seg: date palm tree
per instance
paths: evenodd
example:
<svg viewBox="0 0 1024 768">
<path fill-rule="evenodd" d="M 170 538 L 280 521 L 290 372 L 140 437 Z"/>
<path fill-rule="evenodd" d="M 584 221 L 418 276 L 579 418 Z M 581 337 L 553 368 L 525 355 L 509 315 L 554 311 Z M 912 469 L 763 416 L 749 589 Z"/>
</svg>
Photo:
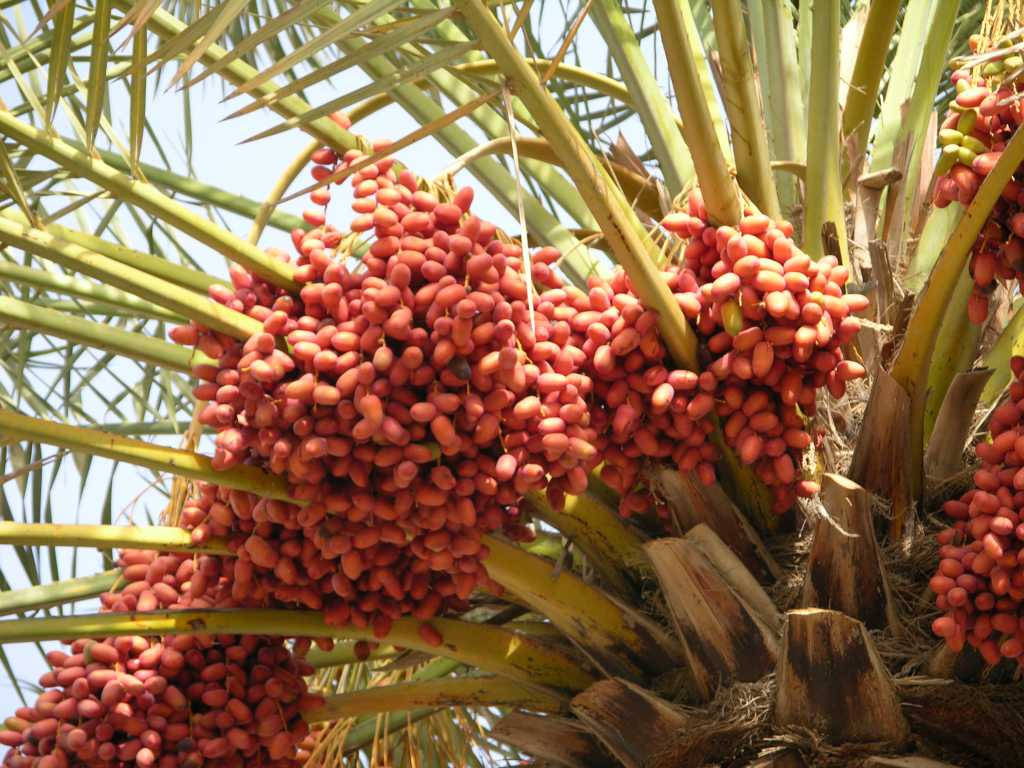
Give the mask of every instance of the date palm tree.
<svg viewBox="0 0 1024 768">
<path fill-rule="evenodd" d="M 667 0 L 506 3 L 483 0 L 233 0 L 204 4 L 134 0 L 4 2 L 0 249 L 0 424 L 2 565 L 0 644 L 15 698 L 29 699 L 33 688 L 11 645 L 69 638 L 210 632 L 335 638 L 333 651 L 311 651 L 312 686 L 329 697 L 308 719 L 321 730 L 311 763 L 385 766 L 497 765 L 520 759 L 537 766 L 914 765 L 911 753 L 1019 766 L 1019 712 L 1003 666 L 984 671 L 970 648 L 954 658 L 931 636 L 926 584 L 935 566 L 933 512 L 965 482 L 965 446 L 1004 394 L 1023 315 L 1010 295 L 997 302 L 983 326 L 968 322 L 968 255 L 983 222 L 1024 155 L 1015 138 L 970 206 L 931 207 L 938 121 L 953 95 L 948 62 L 967 55 L 972 33 L 994 39 L 1021 26 L 1019 2 L 951 0 Z M 699 185 L 711 221 L 735 225 L 745 205 L 794 223 L 801 246 L 813 259 L 831 254 L 850 269 L 873 309 L 852 351 L 868 368 L 870 385 L 818 410 L 824 439 L 814 458 L 822 495 L 785 517 L 772 513 L 758 480 L 727 453 L 710 489 L 671 470 L 657 476 L 671 521 L 619 518 L 615 494 L 597 480 L 559 511 L 539 496 L 526 499 L 537 537 L 527 545 L 491 536 L 486 567 L 504 595 L 475 594 L 469 613 L 436 620 L 444 644 L 425 643 L 412 619 L 399 619 L 379 647 L 369 629 L 328 627 L 318 611 L 280 610 L 97 613 L 91 600 L 118 582 L 109 551 L 119 547 L 229 555 L 223 540 L 198 542 L 172 524 L 192 482 L 209 480 L 271 498 L 289 498 L 283 480 L 250 467 L 214 470 L 192 393 L 192 351 L 165 340 L 170 327 L 191 320 L 245 340 L 251 320 L 205 299 L 232 262 L 294 290 L 290 270 L 262 250 L 306 225 L 291 200 L 310 186 L 302 174 L 317 147 L 373 152 L 364 127 L 382 115 L 401 115 L 389 152 L 412 159 L 431 138 L 449 154 L 443 176 L 472 180 L 528 244 L 558 247 L 562 274 L 578 286 L 617 263 L 658 318 L 661 336 L 676 364 L 696 371 L 701 363 L 694 332 L 655 268 L 675 255 L 657 223 Z M 283 172 L 274 188 L 240 196 L 192 163 L 192 149 L 213 119 L 193 101 L 198 88 L 222 88 L 258 143 L 305 133 L 299 153 L 269 161 Z M 149 113 L 155 99 L 180 98 L 185 152 L 178 159 Z M 126 525 L 118 504 L 127 487 L 161 509 L 159 517 Z M 105 553 L 96 573 L 81 574 L 93 549 Z M 63 490 L 76 475 L 80 501 Z"/>
</svg>

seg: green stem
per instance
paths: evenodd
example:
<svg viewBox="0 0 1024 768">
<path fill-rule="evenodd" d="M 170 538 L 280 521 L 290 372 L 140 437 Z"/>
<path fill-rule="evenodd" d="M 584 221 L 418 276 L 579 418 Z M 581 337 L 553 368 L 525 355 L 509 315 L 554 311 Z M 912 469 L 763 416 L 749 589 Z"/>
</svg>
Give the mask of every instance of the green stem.
<svg viewBox="0 0 1024 768">
<path fill-rule="evenodd" d="M 992 369 L 993 373 L 986 384 L 980 397 L 980 404 L 993 407 L 1013 378 L 1009 363 L 1011 356 L 1024 354 L 1024 304 L 1020 304 L 1014 313 L 1012 318 L 1003 330 L 995 343 L 982 360 L 981 367 Z"/>
<path fill-rule="evenodd" d="M 714 24 L 719 49 L 724 93 L 723 101 L 732 131 L 731 136 L 739 185 L 759 209 L 774 219 L 780 218 L 781 212 L 770 164 L 767 136 L 754 76 L 752 59 L 744 22 L 744 13 L 739 0 L 711 0 Z"/>
<path fill-rule="evenodd" d="M 87 300 L 93 300 L 123 308 L 129 314 L 177 323 L 185 322 L 181 316 L 162 307 L 139 298 L 127 292 L 105 285 L 46 270 L 23 266 L 0 260 L 0 279 L 76 297 Z"/>
<path fill-rule="evenodd" d="M 923 426 L 928 373 L 937 337 L 944 317 L 950 311 L 964 312 L 965 308 L 950 305 L 956 286 L 967 263 L 968 256 L 992 209 L 1006 185 L 1024 158 L 1024 131 L 1018 130 L 1006 147 L 992 171 L 986 176 L 969 207 L 958 223 L 936 264 L 922 292 L 907 327 L 902 345 L 892 365 L 890 373 L 910 397 L 911 407 L 909 430 L 911 498 L 917 498 L 922 487 L 923 459 Z"/>
<path fill-rule="evenodd" d="M 435 680 L 408 682 L 368 688 L 329 696 L 323 706 L 304 715 L 306 722 L 314 723 L 374 713 L 391 712 L 411 707 L 481 707 L 502 706 L 527 709 L 544 712 L 563 712 L 568 710 L 568 701 L 563 697 L 547 694 L 535 686 L 496 677 L 467 676 Z"/>
<path fill-rule="evenodd" d="M 631 95 L 671 197 L 679 196 L 692 181 L 694 170 L 687 148 L 676 126 L 676 116 L 653 74 L 630 22 L 619 0 L 595 0 L 591 7 L 591 17 L 605 41 L 628 91 Z"/>
<path fill-rule="evenodd" d="M 97 638 L 127 635 L 155 636 L 203 633 L 218 634 L 247 634 L 292 637 L 331 637 L 348 640 L 376 640 L 371 628 L 327 626 L 322 613 L 313 611 L 256 609 L 252 610 L 202 610 L 117 613 L 0 621 L 0 644 L 68 638 Z M 501 627 L 451 619 L 433 619 L 430 623 L 443 635 L 441 646 L 431 646 L 419 636 L 419 620 L 404 618 L 393 622 L 388 640 L 406 648 L 456 660 L 464 664 L 515 680 L 574 691 L 587 687 L 594 679 L 571 655 L 551 645 Z"/>
<path fill-rule="evenodd" d="M 693 160 L 700 188 L 709 217 L 718 224 L 734 224 L 739 221 L 742 211 L 740 199 L 730 173 L 711 115 L 711 106 L 708 102 L 698 68 L 704 62 L 697 54 L 696 41 L 692 38 L 686 16 L 691 13 L 688 4 L 679 0 L 654 0 L 654 6 L 660 27 L 670 74 L 676 93 L 678 110 L 684 115 L 683 134 Z"/>
<path fill-rule="evenodd" d="M 721 98 L 718 81 L 708 63 L 712 56 L 711 52 L 715 41 L 714 28 L 707 0 L 690 0 L 681 7 L 682 19 L 682 33 L 686 35 L 691 50 L 694 54 L 698 69 L 698 78 L 704 94 L 704 100 L 711 112 L 711 120 L 727 165 L 732 169 L 734 161 L 729 131 L 726 122 L 724 110 L 718 108 Z"/>
<path fill-rule="evenodd" d="M 65 300 L 52 299 L 48 297 L 41 296 L 34 299 L 38 305 L 60 312 L 76 316 L 89 315 L 97 315 L 113 317 L 123 317 L 131 319 L 138 319 L 140 315 L 137 311 L 126 309 L 125 307 L 104 302 L 83 299 Z M 174 322 L 179 324 L 187 321 L 183 318 L 177 318 Z"/>
<path fill-rule="evenodd" d="M 42 443 L 91 454 L 197 480 L 205 481 L 275 499 L 299 503 L 290 498 L 285 478 L 267 474 L 253 466 L 239 465 L 227 470 L 214 470 L 208 457 L 189 451 L 150 444 L 89 428 L 68 425 L 31 417 L 5 409 L 0 408 L 0 433 L 9 438 Z"/>
<path fill-rule="evenodd" d="M 159 167 L 139 162 L 138 168 L 149 182 L 218 208 L 236 213 L 247 218 L 255 218 L 261 210 L 261 204 L 255 200 L 228 192 L 222 189 Z M 266 220 L 265 224 L 281 231 L 289 232 L 296 228 L 309 227 L 301 217 L 282 211 L 273 211 Z M 115 152 L 94 148 L 94 150 L 104 162 L 124 173 L 130 173 L 130 166 L 127 160 Z M 81 144 L 75 140 L 67 139 L 68 144 L 81 148 Z"/>
<path fill-rule="evenodd" d="M 888 234 L 890 260 L 895 264 L 905 264 L 907 250 L 914 234 L 912 230 L 915 206 L 923 206 L 921 184 L 927 186 L 932 174 L 931 162 L 927 165 L 926 177 L 922 179 L 922 154 L 934 152 L 935 148 L 930 142 L 925 146 L 928 125 L 934 113 L 933 101 L 946 65 L 946 54 L 956 21 L 959 3 L 950 0 L 935 9 L 929 20 L 929 27 L 909 104 L 904 106 L 901 111 L 903 118 L 896 143 L 906 148 L 900 170 L 902 178 L 889 188 L 880 231 Z"/>
<path fill-rule="evenodd" d="M 847 263 L 846 229 L 840 173 L 838 89 L 839 85 L 839 2 L 830 1 L 822 3 L 815 3 L 813 10 L 811 79 L 807 115 L 807 156 L 803 248 L 813 259 L 823 257 L 822 229 L 827 220 L 835 225 L 840 253 L 836 254 L 843 263 Z"/>
<path fill-rule="evenodd" d="M 885 0 L 875 0 L 870 4 L 848 89 L 842 117 L 842 135 L 846 138 L 847 148 L 843 155 L 844 159 L 861 155 L 865 150 L 881 81 L 885 68 L 887 54 L 902 3 Z"/>
<path fill-rule="evenodd" d="M 527 159 L 522 162 L 523 170 L 536 181 L 546 194 L 560 206 L 583 228 L 596 228 L 596 224 L 578 192 L 566 178 L 542 162 Z M 470 103 L 478 94 L 455 75 L 444 69 L 438 69 L 430 74 L 430 81 L 443 93 L 457 105 Z M 508 136 L 507 118 L 495 109 L 486 106 L 474 111 L 469 117 L 492 139 Z M 434 32 L 441 38 L 454 44 L 468 39 L 461 28 L 449 19 L 443 19 Z M 512 98 L 513 113 L 521 122 L 530 123 L 530 116 L 521 103 Z M 413 4 L 420 8 L 433 8 L 435 0 L 414 0 Z M 470 66 L 484 54 L 471 50 L 466 56 Z M 547 226 L 544 221 L 538 221 L 537 226 L 542 228 Z M 458 64 L 450 70 L 456 72 Z"/>
<path fill-rule="evenodd" d="M 0 324 L 20 328 L 53 336 L 75 343 L 97 348 L 166 369 L 190 374 L 193 351 L 179 345 L 169 343 L 144 334 L 130 332 L 112 325 L 90 321 L 41 306 L 0 295 Z"/>
<path fill-rule="evenodd" d="M 181 435 L 190 426 L 191 421 L 182 419 L 178 421 L 170 420 L 159 422 L 111 422 L 94 425 L 94 428 L 110 433 L 126 435 Z"/>
<path fill-rule="evenodd" d="M 651 621 L 565 570 L 556 573 L 551 562 L 489 535 L 484 540 L 490 551 L 485 563 L 489 576 L 522 600 L 534 610 L 544 615 L 568 637 L 580 646 L 606 672 L 640 679 L 644 673 L 660 674 L 679 662 L 681 651 L 676 642 Z"/>
<path fill-rule="evenodd" d="M 902 279 L 902 286 L 908 293 L 915 294 L 920 292 L 964 210 L 959 203 L 952 203 L 944 208 L 931 207 Z"/>
<path fill-rule="evenodd" d="M 562 511 L 554 510 L 542 494 L 532 493 L 527 496 L 527 502 L 533 514 L 556 528 L 582 550 L 591 564 L 600 574 L 605 583 L 622 595 L 635 595 L 635 568 L 648 561 L 643 547 L 643 538 L 618 515 L 616 509 L 589 491 L 567 501 Z"/>
<path fill-rule="evenodd" d="M 554 66 L 554 78 L 590 88 L 623 104 L 639 111 L 639 106 L 632 89 L 616 80 L 588 69 L 563 63 L 559 63 Z M 457 64 L 451 67 L 452 71 L 470 75 L 488 75 L 503 74 L 500 66 L 492 59 L 480 59 L 465 63 Z M 541 58 L 526 58 L 525 62 L 540 74 L 548 73 L 554 63 L 552 59 Z M 683 122 L 671 109 L 667 118 L 681 129 Z"/>
<path fill-rule="evenodd" d="M 541 531 L 537 533 L 534 539 L 521 545 L 523 549 L 531 554 L 556 562 L 566 553 L 561 535 Z M 573 559 L 571 555 L 566 561 L 567 566 L 573 569 Z"/>
<path fill-rule="evenodd" d="M 378 735 L 379 717 L 375 715 L 359 720 L 346 734 L 343 749 L 344 754 L 350 754 L 366 747 L 375 741 Z M 391 733 L 405 729 L 407 724 L 415 723 L 437 713 L 436 709 L 425 709 L 407 710 L 393 712 L 390 719 L 391 723 L 399 723 L 399 728 L 392 728 Z"/>
<path fill-rule="evenodd" d="M 293 267 L 268 256 L 261 250 L 197 214 L 184 205 L 166 196 L 155 187 L 119 172 L 99 159 L 90 156 L 59 138 L 18 120 L 6 112 L 0 111 L 0 133 L 58 164 L 62 168 L 91 181 L 126 203 L 134 205 L 170 224 L 276 286 L 294 292 L 298 292 L 298 286 L 292 278 Z"/>
<path fill-rule="evenodd" d="M 942 4 L 927 0 L 909 0 L 898 5 L 905 6 L 896 52 L 888 68 L 888 79 L 880 112 L 873 122 L 869 171 L 881 171 L 894 165 L 894 149 L 898 144 L 905 120 L 906 105 L 911 100 L 922 56 L 931 28 L 931 16 L 934 9 Z M 879 57 L 884 58 L 883 52 L 878 52 Z M 952 3 L 960 0 L 948 0 Z"/>
<path fill-rule="evenodd" d="M 111 589 L 121 574 L 120 569 L 113 569 L 98 574 L 15 590 L 0 592 L 0 615 L 33 611 L 93 598 Z M 52 542 L 42 542 L 48 544 Z"/>
<path fill-rule="evenodd" d="M 86 85 L 86 110 L 85 131 L 88 147 L 92 150 L 105 110 L 108 86 L 108 64 L 110 48 L 109 43 L 111 17 L 110 0 L 96 0 L 94 4 L 93 24 L 93 42 L 89 57 L 88 71 L 92 74 Z M 58 98 L 63 96 L 62 89 L 58 87 Z"/>
<path fill-rule="evenodd" d="M 148 78 L 146 73 L 149 37 L 145 30 L 145 24 L 140 24 L 131 40 L 131 72 L 128 85 L 129 101 L 129 114 L 128 125 L 130 174 L 135 175 L 139 174 L 138 165 L 140 159 L 144 129 L 146 121 L 147 91 L 146 87 Z"/>
<path fill-rule="evenodd" d="M 240 340 L 245 340 L 262 330 L 262 323 L 192 291 L 162 280 L 141 270 L 88 250 L 74 243 L 62 241 L 49 232 L 31 227 L 18 221 L 6 211 L 0 213 L 0 241 L 16 246 L 43 258 L 49 259 L 72 271 L 82 273 L 165 307 L 202 325 Z"/>
<path fill-rule="evenodd" d="M 798 84 L 802 97 L 801 101 L 805 105 L 809 105 L 812 40 L 813 12 L 814 6 L 812 2 L 799 2 L 797 14 L 797 42 L 799 70 Z M 792 87 L 796 83 L 788 83 Z"/>
<path fill-rule="evenodd" d="M 644 177 L 623 165 L 602 156 L 601 162 L 607 167 L 627 198 L 635 203 L 635 207 L 655 218 L 659 217 L 661 202 L 657 187 L 649 177 Z M 562 162 L 545 139 L 533 137 L 516 137 L 516 148 L 520 158 L 534 158 L 552 166 L 561 166 Z M 445 169 L 444 173 L 454 173 L 484 154 L 512 154 L 512 143 L 510 137 L 502 137 L 476 146 L 466 155 L 461 156 Z"/>
<path fill-rule="evenodd" d="M 312 155 L 321 145 L 319 141 L 315 139 L 306 145 L 285 169 L 264 202 L 259 207 L 253 218 L 253 222 L 247 238 L 249 243 L 257 244 L 268 221 L 272 219 L 276 212 L 276 207 L 294 180 L 308 164 Z M 293 228 L 306 229 L 304 220 L 298 219 L 298 223 Z"/>
<path fill-rule="evenodd" d="M 416 669 L 408 678 L 405 682 L 413 682 L 435 680 L 441 678 L 446 677 L 463 666 L 457 660 L 443 658 L 434 658 Z"/>
<path fill-rule="evenodd" d="M 65 546 L 70 547 L 89 547 L 99 549 L 127 548 L 160 551 L 228 555 L 233 554 L 224 541 L 214 538 L 201 544 L 193 544 L 190 532 L 176 526 L 133 526 L 111 525 L 47 524 L 21 523 L 0 521 L 0 544 Z"/>
<path fill-rule="evenodd" d="M 954 310 L 946 314 L 937 337 L 929 369 L 924 417 L 924 444 L 927 445 L 932 435 L 933 427 L 941 405 L 954 378 L 958 373 L 970 370 L 977 356 L 983 326 L 971 322 L 966 312 Z M 966 269 L 961 275 L 950 303 L 951 308 L 967 307 L 968 298 L 974 287 L 974 281 Z"/>
<path fill-rule="evenodd" d="M 161 257 L 131 249 L 116 243 L 112 243 L 100 237 L 53 223 L 45 225 L 45 230 L 58 238 L 77 245 L 144 272 L 165 281 L 188 289 L 206 296 L 209 288 L 214 285 L 230 286 L 229 282 L 193 268 L 171 262 Z M 23 224 L 27 221 L 8 209 L 4 215 Z"/>
<path fill-rule="evenodd" d="M 390 92 L 385 92 L 374 95 L 361 102 L 346 112 L 353 125 L 365 119 L 371 115 L 388 106 L 395 102 L 394 98 Z"/>
<path fill-rule="evenodd" d="M 314 647 L 308 651 L 306 659 L 314 668 L 319 669 L 346 665 L 364 661 L 391 658 L 398 655 L 399 651 L 390 645 L 381 645 L 369 651 L 361 658 L 356 655 L 354 648 L 355 644 L 350 642 L 336 643 L 334 648 L 330 651 L 323 651 Z"/>
<path fill-rule="evenodd" d="M 579 190 L 598 223 L 615 258 L 628 274 L 642 303 L 658 313 L 663 342 L 676 362 L 692 369 L 697 367 L 696 338 L 671 294 L 657 265 L 659 252 L 621 191 L 572 125 L 558 104 L 541 84 L 534 71 L 525 61 L 482 0 L 457 0 L 456 4 L 486 50 L 501 66 L 517 95 L 530 110 L 540 129 Z"/>
<path fill-rule="evenodd" d="M 762 102 L 765 113 L 773 157 L 803 164 L 806 147 L 804 105 L 801 89 L 792 86 L 799 81 L 800 73 L 797 58 L 797 42 L 789 0 L 749 0 L 751 30 L 754 34 Z M 780 169 L 776 169 L 777 188 L 784 214 L 792 210 L 798 200 L 798 183 L 790 174 L 783 175 Z"/>
</svg>

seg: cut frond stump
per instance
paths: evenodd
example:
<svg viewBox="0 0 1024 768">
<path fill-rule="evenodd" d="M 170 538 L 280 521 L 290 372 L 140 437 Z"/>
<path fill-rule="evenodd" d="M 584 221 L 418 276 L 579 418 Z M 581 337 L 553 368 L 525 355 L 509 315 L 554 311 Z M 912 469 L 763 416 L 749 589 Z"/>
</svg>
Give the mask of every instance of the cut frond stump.
<svg viewBox="0 0 1024 768">
<path fill-rule="evenodd" d="M 872 239 L 868 243 L 868 251 L 870 280 L 866 280 L 864 293 L 870 300 L 875 322 L 884 325 L 890 325 L 894 311 L 899 305 L 898 287 L 893 280 L 893 273 L 884 241 Z M 857 338 L 865 366 L 874 375 L 883 365 L 883 351 L 885 340 L 876 328 L 862 327 Z M 869 189 L 860 184 L 858 188 L 858 203 L 855 224 L 864 234 L 873 233 L 877 218 L 877 210 L 882 191 Z"/>
<path fill-rule="evenodd" d="M 646 565 L 646 558 L 642 550 L 643 538 L 637 529 L 620 517 L 614 505 L 589 487 L 586 492 L 575 497 L 560 510 L 555 510 L 541 492 L 528 494 L 526 500 L 533 515 L 553 526 L 585 554 L 588 561 L 600 575 L 604 584 L 618 595 L 628 600 L 636 598 L 639 576 L 636 570 Z"/>
<path fill-rule="evenodd" d="M 513 711 L 499 720 L 491 730 L 490 735 L 497 740 L 546 763 L 567 768 L 614 768 L 617 764 L 605 751 L 592 735 L 577 721 L 566 718 L 536 716 Z"/>
<path fill-rule="evenodd" d="M 445 707 L 462 706 L 469 707 L 514 706 L 542 712 L 567 713 L 567 699 L 542 687 L 518 682 L 499 677 L 468 675 L 457 677 L 444 677 L 434 680 L 420 680 L 396 683 L 391 685 L 374 685 L 362 690 L 348 691 L 329 696 L 321 707 L 303 714 L 307 722 L 323 722 L 358 716 L 369 712 L 382 713 L 429 707 Z"/>
<path fill-rule="evenodd" d="M 767 756 L 761 757 L 748 764 L 745 768 L 807 768 L 807 762 L 798 751 L 791 749 L 786 749 Z"/>
<path fill-rule="evenodd" d="M 990 367 L 977 370 L 958 373 L 953 379 L 939 409 L 925 455 L 925 476 L 940 481 L 950 477 L 965 468 L 963 458 L 965 446 L 970 438 L 977 404 L 984 388 L 994 371 Z"/>
<path fill-rule="evenodd" d="M 776 677 L 777 687 L 774 718 L 775 726 L 815 732 L 829 744 L 858 743 L 904 743 L 909 730 L 891 680 L 863 623 L 836 611 L 817 609 L 800 609 L 788 612 Z"/>
<path fill-rule="evenodd" d="M 1019 684 L 983 685 L 942 681 L 936 684 L 926 681 L 915 684 L 909 680 L 898 687 L 904 710 L 917 738 L 925 740 L 938 749 L 930 750 L 960 764 L 997 766 L 1001 768 L 1015 768 L 1024 764 L 1024 742 L 1019 737 L 1024 730 L 1024 693 Z"/>
<path fill-rule="evenodd" d="M 934 678 L 940 678 L 947 679 L 953 677 L 958 654 L 954 651 L 943 641 L 935 647 L 928 657 L 927 663 L 925 668 L 928 675 Z"/>
<path fill-rule="evenodd" d="M 893 533 L 902 533 L 901 516 L 912 507 L 915 469 L 911 465 L 910 447 L 908 426 L 911 416 L 911 399 L 905 389 L 886 371 L 879 371 L 875 379 L 863 420 L 849 472 L 850 479 L 877 495 L 891 500 L 896 519 L 893 525 Z"/>
<path fill-rule="evenodd" d="M 689 539 L 667 538 L 649 542 L 646 548 L 684 650 L 698 698 L 708 701 L 720 685 L 760 680 L 774 668 L 778 652 L 778 620 L 767 606 L 770 602 L 765 593 L 737 559 L 727 566 L 731 576 L 724 576 L 705 552 L 703 546 Z M 705 527 L 706 533 L 697 533 L 706 539 L 715 534 Z"/>
<path fill-rule="evenodd" d="M 823 517 L 816 524 L 802 595 L 802 606 L 834 609 L 860 620 L 870 629 L 898 626 L 898 620 L 873 529 L 871 496 L 865 489 L 844 477 L 826 473 L 822 478 L 821 501 L 831 520 Z"/>
<path fill-rule="evenodd" d="M 772 629 L 776 636 L 781 631 L 783 618 L 772 600 L 739 558 L 710 527 L 703 523 L 693 527 L 684 537 L 688 541 L 699 549 L 733 590 L 738 595 L 745 601 L 748 607 L 760 620 L 764 625 Z"/>
<path fill-rule="evenodd" d="M 673 636 L 647 615 L 583 580 L 567 570 L 556 570 L 549 560 L 529 553 L 517 546 L 493 536 L 484 536 L 483 541 L 490 549 L 487 568 L 491 578 L 504 587 L 513 599 L 517 599 L 534 611 L 547 617 L 565 636 L 576 644 L 603 673 L 639 680 L 650 674 L 659 674 L 677 668 L 683 659 L 683 649 Z"/>
<path fill-rule="evenodd" d="M 647 768 L 666 745 L 672 743 L 688 724 L 688 718 L 665 701 L 642 688 L 621 679 L 615 678 L 595 683 L 571 701 L 571 710 L 625 768 Z"/>
<path fill-rule="evenodd" d="M 691 475 L 684 475 L 673 468 L 656 471 L 654 480 L 657 491 L 666 502 L 681 532 L 685 533 L 698 524 L 704 523 L 735 553 L 749 570 L 765 584 L 781 577 L 782 571 L 771 555 L 758 534 L 736 506 L 717 483 L 710 486 L 703 486 Z"/>
<path fill-rule="evenodd" d="M 905 757 L 872 757 L 867 759 L 863 764 L 863 768 L 959 768 L 951 763 L 942 762 L 928 758 L 917 756 L 907 756 Z"/>
</svg>

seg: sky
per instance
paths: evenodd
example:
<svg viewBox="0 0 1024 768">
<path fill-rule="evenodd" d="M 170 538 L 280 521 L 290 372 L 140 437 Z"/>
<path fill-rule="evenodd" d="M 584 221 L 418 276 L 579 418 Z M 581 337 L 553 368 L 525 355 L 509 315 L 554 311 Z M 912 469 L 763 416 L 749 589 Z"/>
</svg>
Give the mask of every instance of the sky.
<svg viewBox="0 0 1024 768">
<path fill-rule="evenodd" d="M 191 162 L 197 179 L 256 200 L 263 200 L 287 164 L 309 142 L 306 134 L 293 130 L 247 144 L 243 140 L 280 120 L 264 110 L 233 120 L 223 119 L 247 100 L 247 96 L 225 103 L 223 83 L 213 76 L 188 91 L 188 107 L 181 92 L 165 89 L 170 69 L 159 86 L 154 77 L 148 89 L 147 120 L 169 156 L 171 169 L 186 174 L 186 113 L 191 113 Z M 97 458 L 84 484 L 70 459 L 55 474 L 48 468 L 44 476 L 52 485 L 53 520 L 60 522 L 98 522 L 108 498 L 109 461 Z M 155 521 L 165 503 L 165 497 L 151 487 L 151 474 L 124 464 L 117 468 L 108 503 L 117 523 Z M 423 176 L 432 177 L 450 164 L 452 157 L 430 137 L 399 153 L 401 160 Z M 397 138 L 418 127 L 400 108 L 392 106 L 359 123 L 353 130 L 367 136 Z M 59 576 L 88 575 L 104 569 L 97 551 L 61 549 L 56 555 Z M 4 646 L 19 679 L 33 682 L 46 668 L 33 644 Z M 521 229 L 515 219 L 478 187 L 473 211 L 513 233 Z M 115 133 L 126 146 L 129 112 L 127 92 L 123 83 L 110 89 L 110 118 Z M 576 62 L 602 72 L 606 70 L 604 47 L 589 24 L 580 30 L 582 61 Z M 555 51 L 566 27 L 561 13 L 550 11 L 538 20 L 538 31 L 549 53 Z M 9 546 L 0 548 L 0 568 L 14 589 L 28 584 L 23 571 Z M 226 275 L 224 259 L 193 240 L 189 251 L 211 273 Z M 16 518 L 24 507 L 30 517 L 32 494 L 24 495 L 16 482 L 9 482 L 2 489 Z M 138 367 L 118 360 L 96 380 L 114 388 L 113 377 L 138 378 Z M 0 672 L 0 713 L 19 705 L 11 681 Z M 648 148 L 642 129 L 635 121 L 622 124 L 621 130 L 638 153 Z M 99 398 L 84 394 L 87 410 L 97 423 L 112 419 Z M 329 219 L 340 226 L 352 214 L 337 192 L 329 210 Z M 369 81 L 359 71 L 350 69 L 337 81 L 337 87 L 347 92 Z M 287 233 L 267 228 L 259 244 L 291 249 Z M 6 8 L 2 17 L 9 27 L 27 32 L 35 24 Z M 246 237 L 250 222 L 232 214 L 220 214 L 234 233 Z M 0 96 L 6 103 L 21 103 L 15 81 L 0 82 Z M 328 86 L 319 86 L 309 101 L 334 99 L 339 92 Z M 142 161 L 162 165 L 159 155 L 147 138 Z M 306 205 L 303 198 L 283 204 L 281 208 L 298 216 Z M 142 234 L 127 227 L 131 246 L 147 250 Z M 73 135 L 65 112 L 56 121 L 62 135 Z M 105 207 L 99 202 L 86 220 L 94 223 Z M 96 602 L 77 604 L 77 612 L 94 612 Z M 78 61 L 75 68 L 83 79 L 87 77 L 87 62 Z M 46 561 L 39 564 L 46 580 L 53 578 Z M 310 176 L 303 173 L 293 188 L 308 185 Z M 471 183 L 471 175 L 463 170 L 457 181 Z M 45 88 L 45 77 L 41 73 L 34 87 Z M 649 50 L 664 81 L 664 68 Z M 50 211 L 60 207 L 60 203 L 47 201 Z M 174 446 L 175 438 L 162 440 Z"/>
</svg>

